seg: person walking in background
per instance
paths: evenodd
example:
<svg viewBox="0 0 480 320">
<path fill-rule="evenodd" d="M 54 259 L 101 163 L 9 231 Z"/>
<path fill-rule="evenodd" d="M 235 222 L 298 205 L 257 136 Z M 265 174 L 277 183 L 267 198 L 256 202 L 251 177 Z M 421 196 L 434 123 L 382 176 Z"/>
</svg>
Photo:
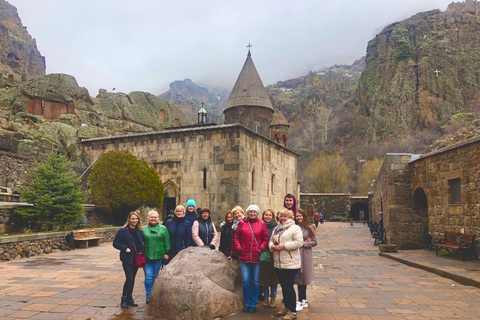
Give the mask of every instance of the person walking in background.
<svg viewBox="0 0 480 320">
<path fill-rule="evenodd" d="M 146 294 L 146 303 L 148 304 L 152 287 L 154 282 L 157 277 L 162 264 L 162 259 L 168 259 L 168 255 L 166 254 L 171 248 L 168 230 L 164 225 L 159 224 L 159 213 L 153 210 L 148 213 L 148 224 L 143 227 L 143 234 L 145 245 L 145 250 L 146 262 L 144 270 L 145 278 L 144 282 Z"/>
<path fill-rule="evenodd" d="M 139 212 L 131 211 L 128 216 L 125 224 L 117 233 L 113 242 L 113 247 L 120 250 L 120 259 L 122 262 L 122 266 L 126 277 L 123 288 L 121 300 L 121 308 L 128 308 L 128 306 L 132 306 L 137 307 L 138 305 L 133 299 L 132 295 L 134 287 L 135 279 L 138 269 L 138 267 L 134 266 L 135 253 L 144 253 L 144 247 L 141 218 Z"/>
<path fill-rule="evenodd" d="M 233 233 L 233 237 L 232 240 L 233 240 L 239 223 L 245 216 L 243 209 L 239 206 L 235 206 L 232 210 L 232 212 L 234 219 L 232 226 Z M 235 248 L 234 242 L 232 241 L 232 244 L 229 256 L 229 259 L 233 259 L 238 260 L 238 253 Z"/>
<path fill-rule="evenodd" d="M 197 213 L 195 209 L 196 203 L 194 199 L 189 199 L 186 204 L 186 212 L 185 217 L 186 215 L 186 220 L 190 222 L 191 226 L 192 225 L 194 221 L 198 219 L 198 217 Z"/>
<path fill-rule="evenodd" d="M 284 308 L 275 314 L 285 320 L 293 320 L 297 319 L 296 308 L 296 296 L 294 286 L 295 277 L 298 271 L 301 267 L 301 260 L 299 248 L 303 246 L 303 238 L 301 228 L 294 223 L 294 215 L 292 211 L 285 208 L 279 212 L 279 223 L 273 232 L 269 242 L 269 247 L 273 254 L 274 265 L 278 279 L 282 288 Z"/>
<path fill-rule="evenodd" d="M 192 229 L 192 238 L 196 246 L 207 246 L 214 251 L 216 246 L 218 235 L 215 226 L 211 221 L 210 212 L 210 208 L 202 208 L 200 211 L 199 218 L 193 222 Z"/>
<path fill-rule="evenodd" d="M 239 255 L 238 261 L 240 262 L 242 277 L 243 296 L 244 304 L 243 312 L 255 313 L 258 300 L 259 290 L 260 256 L 261 252 L 265 251 L 268 244 L 269 237 L 267 228 L 264 222 L 258 218 L 259 210 L 257 205 L 252 204 L 247 209 L 247 216 L 238 223 L 234 239 L 234 246 Z"/>
<path fill-rule="evenodd" d="M 224 220 L 220 226 L 221 230 L 220 244 L 219 251 L 222 252 L 227 258 L 230 254 L 231 248 L 234 235 L 234 230 L 232 229 L 233 223 L 233 216 L 231 210 L 228 210 L 225 215 Z"/>
<path fill-rule="evenodd" d="M 272 254 L 267 246 L 265 252 L 261 254 L 270 257 L 270 261 L 261 261 L 260 272 L 260 287 L 264 298 L 263 307 L 275 307 L 277 292 L 278 279 L 277 278 L 273 263 Z M 277 225 L 275 218 L 275 214 L 272 209 L 266 209 L 262 214 L 262 219 L 265 223 L 268 231 L 269 237 L 271 236 L 273 231 Z"/>
<path fill-rule="evenodd" d="M 308 307 L 308 302 L 306 296 L 307 285 L 311 285 L 313 276 L 313 255 L 312 248 L 317 245 L 315 230 L 309 221 L 304 209 L 298 209 L 295 217 L 295 221 L 302 231 L 303 239 L 303 246 L 300 247 L 301 267 L 295 278 L 295 283 L 298 287 L 298 301 L 295 309 L 298 311 Z"/>
<path fill-rule="evenodd" d="M 297 209 L 296 206 L 296 200 L 295 196 L 291 194 L 287 194 L 284 198 L 284 206 L 285 208 L 290 210 L 295 214 Z"/>
<path fill-rule="evenodd" d="M 318 224 L 320 221 L 320 216 L 318 212 L 315 212 L 314 217 L 314 219 L 315 227 L 318 228 Z"/>
<path fill-rule="evenodd" d="M 167 215 L 164 221 L 163 220 L 163 225 L 166 226 L 167 224 L 168 222 L 169 224 L 169 220 L 173 219 L 174 215 L 174 210 L 170 210 Z"/>
<path fill-rule="evenodd" d="M 168 257 L 165 260 L 164 264 L 168 264 L 180 251 L 192 245 L 191 234 L 191 226 L 190 222 L 186 219 L 185 214 L 185 209 L 182 205 L 178 205 L 175 209 L 175 214 L 173 218 L 170 223 L 166 226 L 168 228 L 171 244 L 171 250 L 167 253 Z"/>
<path fill-rule="evenodd" d="M 321 211 L 319 215 L 320 215 L 320 223 L 323 224 L 324 223 L 324 219 L 323 214 Z"/>
</svg>

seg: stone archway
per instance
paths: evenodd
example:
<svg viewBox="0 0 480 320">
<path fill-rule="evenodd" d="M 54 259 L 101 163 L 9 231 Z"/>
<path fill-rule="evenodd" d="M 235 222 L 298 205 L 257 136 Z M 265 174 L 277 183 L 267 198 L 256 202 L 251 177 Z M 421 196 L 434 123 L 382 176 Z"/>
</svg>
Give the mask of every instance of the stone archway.
<svg viewBox="0 0 480 320">
<path fill-rule="evenodd" d="M 431 241 L 431 237 L 429 236 L 428 215 L 428 202 L 426 193 L 422 187 L 418 187 L 414 192 L 412 198 L 412 208 L 413 220 L 417 225 L 419 230 L 421 230 L 421 234 L 419 235 L 420 243 L 420 247 L 428 246 Z"/>
<path fill-rule="evenodd" d="M 368 211 L 369 213 L 368 205 L 362 202 L 357 202 L 351 206 L 350 213 L 350 218 L 354 220 L 367 220 L 368 222 Z"/>
<path fill-rule="evenodd" d="M 167 215 L 170 210 L 174 210 L 178 202 L 178 197 L 179 195 L 177 186 L 170 180 L 168 180 L 164 185 L 164 203 L 162 213 L 162 220 L 166 220 L 165 219 Z"/>
</svg>

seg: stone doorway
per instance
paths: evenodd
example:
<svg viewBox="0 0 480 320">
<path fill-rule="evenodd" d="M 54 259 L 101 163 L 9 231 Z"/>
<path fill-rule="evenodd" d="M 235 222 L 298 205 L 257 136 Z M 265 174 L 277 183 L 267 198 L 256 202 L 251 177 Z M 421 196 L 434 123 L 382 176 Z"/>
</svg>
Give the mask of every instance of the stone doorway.
<svg viewBox="0 0 480 320">
<path fill-rule="evenodd" d="M 369 210 L 368 209 L 368 205 L 362 202 L 357 202 L 351 206 L 350 213 L 350 218 L 354 220 L 367 220 L 368 222 L 368 214 Z"/>
<path fill-rule="evenodd" d="M 165 219 L 167 215 L 170 210 L 175 210 L 176 204 L 177 206 L 178 193 L 178 189 L 175 184 L 171 181 L 169 179 L 164 185 L 164 202 L 162 216 L 162 220 L 166 220 Z"/>
<path fill-rule="evenodd" d="M 429 233 L 428 216 L 428 204 L 427 197 L 423 188 L 419 187 L 414 191 L 412 198 L 412 206 L 413 220 L 417 225 L 418 230 L 421 230 L 420 234 L 419 245 L 421 247 L 425 247 L 429 246 L 431 241 L 431 237 Z"/>
</svg>

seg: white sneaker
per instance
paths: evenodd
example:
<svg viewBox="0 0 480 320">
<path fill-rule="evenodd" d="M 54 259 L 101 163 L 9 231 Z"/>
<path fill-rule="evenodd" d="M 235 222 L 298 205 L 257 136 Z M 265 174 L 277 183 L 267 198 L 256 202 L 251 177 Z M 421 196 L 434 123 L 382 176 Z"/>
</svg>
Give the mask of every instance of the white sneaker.
<svg viewBox="0 0 480 320">
<path fill-rule="evenodd" d="M 302 302 L 297 302 L 296 307 L 296 311 L 302 311 L 303 309 Z"/>
<path fill-rule="evenodd" d="M 302 307 L 304 308 L 308 308 L 308 301 L 304 299 L 302 301 Z"/>
</svg>

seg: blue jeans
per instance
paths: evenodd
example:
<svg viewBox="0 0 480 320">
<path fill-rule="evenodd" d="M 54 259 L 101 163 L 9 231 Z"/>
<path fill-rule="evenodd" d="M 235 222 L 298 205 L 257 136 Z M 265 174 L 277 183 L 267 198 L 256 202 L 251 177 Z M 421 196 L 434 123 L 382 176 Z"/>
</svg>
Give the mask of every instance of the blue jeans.
<svg viewBox="0 0 480 320">
<path fill-rule="evenodd" d="M 244 306 L 251 307 L 255 307 L 257 306 L 259 290 L 259 281 L 260 267 L 260 263 L 248 263 L 240 262 L 242 276 L 243 298 L 244 302 Z"/>
<path fill-rule="evenodd" d="M 154 260 L 146 260 L 146 264 L 144 269 L 145 277 L 144 283 L 145 287 L 146 294 L 146 298 L 149 299 L 152 287 L 155 280 L 158 275 L 160 269 L 162 264 L 162 259 L 158 259 Z"/>
<path fill-rule="evenodd" d="M 265 298 L 268 297 L 276 297 L 277 295 L 277 285 L 272 285 L 270 286 L 263 286 L 261 287 L 263 295 Z M 270 290 L 270 295 L 269 293 Z"/>
</svg>

